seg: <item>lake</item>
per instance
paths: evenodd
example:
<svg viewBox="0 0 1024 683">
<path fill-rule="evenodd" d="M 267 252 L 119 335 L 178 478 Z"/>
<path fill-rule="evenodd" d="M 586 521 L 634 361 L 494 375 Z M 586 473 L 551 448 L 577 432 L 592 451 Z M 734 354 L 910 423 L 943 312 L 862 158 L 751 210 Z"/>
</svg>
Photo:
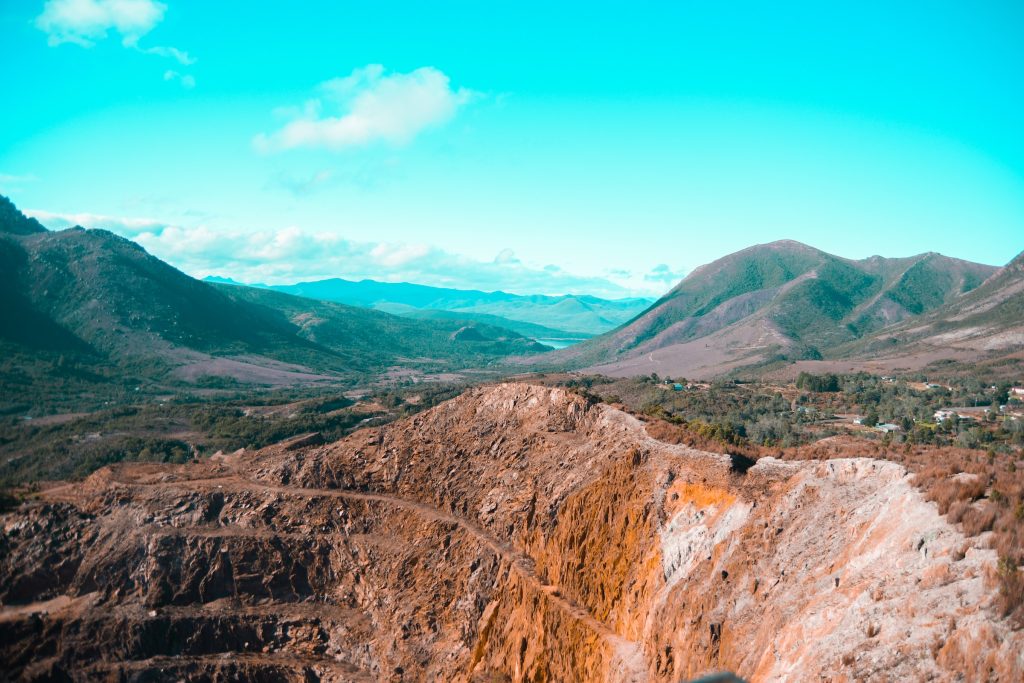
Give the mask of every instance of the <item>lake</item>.
<svg viewBox="0 0 1024 683">
<path fill-rule="evenodd" d="M 568 347 L 585 340 L 583 339 L 572 339 L 560 338 L 556 339 L 552 338 L 538 338 L 534 340 L 554 349 L 560 349 Z"/>
</svg>

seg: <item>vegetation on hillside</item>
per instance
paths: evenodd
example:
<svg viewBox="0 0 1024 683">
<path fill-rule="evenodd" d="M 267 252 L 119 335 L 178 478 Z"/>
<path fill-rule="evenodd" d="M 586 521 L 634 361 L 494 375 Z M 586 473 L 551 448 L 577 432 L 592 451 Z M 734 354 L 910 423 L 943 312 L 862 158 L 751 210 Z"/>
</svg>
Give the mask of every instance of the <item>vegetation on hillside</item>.
<svg viewBox="0 0 1024 683">
<path fill-rule="evenodd" d="M 736 329 L 737 339 L 747 339 L 754 331 L 767 332 L 771 341 L 753 345 L 750 360 L 733 371 L 749 376 L 768 367 L 797 360 L 818 360 L 845 354 L 847 349 L 856 348 L 865 353 L 878 350 L 877 334 L 941 308 L 949 318 L 961 297 L 986 288 L 980 285 L 998 269 L 930 253 L 898 260 L 875 257 L 859 261 L 840 258 L 795 242 L 784 241 L 748 248 L 696 269 L 648 310 L 618 330 L 562 351 L 545 360 L 567 367 L 582 367 L 622 362 L 660 348 L 682 344 Z"/>
<path fill-rule="evenodd" d="M 652 301 L 642 298 L 631 298 L 612 300 L 583 295 L 518 295 L 500 291 L 464 290 L 407 283 L 394 283 L 363 280 L 358 282 L 335 278 L 326 280 L 268 287 L 274 290 L 305 297 L 386 311 L 412 317 L 436 318 L 438 313 L 457 314 L 463 320 L 471 320 L 513 329 L 524 335 L 558 337 L 565 336 L 584 338 L 605 332 L 626 321 L 649 306 Z M 530 325 L 555 331 L 536 335 Z"/>
<path fill-rule="evenodd" d="M 203 376 L 216 377 L 213 388 L 291 384 L 330 384 L 338 388 L 371 382 L 397 368 L 422 374 L 488 368 L 507 356 L 542 353 L 550 349 L 505 328 L 474 322 L 469 334 L 464 320 L 413 320 L 363 308 L 302 298 L 268 290 L 200 283 L 149 254 L 137 244 L 102 230 L 73 229 L 50 233 L 0 197 L 0 414 L 40 415 L 98 409 L 113 404 L 135 404 L 185 390 Z"/>
<path fill-rule="evenodd" d="M 22 485 L 43 480 L 79 479 L 107 464 L 125 461 L 181 462 L 207 456 L 217 451 L 231 452 L 241 448 L 256 449 L 315 431 L 326 441 L 338 440 L 356 428 L 381 424 L 419 412 L 460 393 L 466 387 L 461 382 L 384 386 L 356 400 L 323 388 L 291 389 L 260 393 L 237 392 L 231 397 L 205 397 L 187 392 L 160 402 L 119 406 L 82 414 L 29 420 L 11 415 L 0 417 L 0 488 Z"/>
</svg>

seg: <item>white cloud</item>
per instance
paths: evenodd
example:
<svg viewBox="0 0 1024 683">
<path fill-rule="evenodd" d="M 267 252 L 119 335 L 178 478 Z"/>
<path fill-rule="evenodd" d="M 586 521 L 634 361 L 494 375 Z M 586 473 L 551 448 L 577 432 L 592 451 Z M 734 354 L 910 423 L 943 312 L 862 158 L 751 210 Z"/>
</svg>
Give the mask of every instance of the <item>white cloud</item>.
<svg viewBox="0 0 1024 683">
<path fill-rule="evenodd" d="M 132 237 L 140 233 L 158 231 L 164 227 L 164 223 L 152 219 L 142 218 L 127 218 L 88 213 L 57 213 L 41 210 L 28 209 L 23 212 L 28 216 L 36 219 L 45 226 L 53 230 L 59 230 L 77 226 L 106 229 L 126 237 Z"/>
<path fill-rule="evenodd" d="M 195 80 L 193 76 L 189 74 L 182 74 L 173 70 L 166 70 L 163 77 L 165 81 L 177 81 L 184 89 L 191 89 L 195 87 Z"/>
<path fill-rule="evenodd" d="M 382 141 L 395 145 L 406 144 L 423 130 L 449 121 L 460 107 L 472 100 L 473 92 L 464 88 L 453 89 L 447 75 L 433 67 L 422 67 L 411 72 L 386 74 L 382 65 L 371 65 L 354 71 L 349 76 L 326 81 L 318 86 L 317 95 L 298 108 L 278 111 L 291 119 L 280 129 L 271 133 L 257 135 L 253 141 L 257 149 L 269 152 L 305 147 L 337 150 Z"/>
<path fill-rule="evenodd" d="M 51 47 L 70 42 L 87 48 L 106 38 L 111 31 L 120 35 L 122 45 L 140 52 L 174 60 L 185 66 L 193 64 L 196 60 L 185 51 L 171 46 L 140 46 L 139 40 L 161 22 L 167 9 L 166 5 L 155 0 L 47 0 L 41 14 L 36 18 L 35 25 L 48 35 L 48 43 Z M 185 75 L 178 78 L 184 87 L 191 88 L 195 82 L 192 76 Z"/>
<path fill-rule="evenodd" d="M 103 228 L 132 239 L 160 258 L 194 276 L 221 275 L 243 282 L 277 284 L 338 277 L 348 279 L 370 279 L 393 282 L 408 282 L 465 289 L 500 290 L 523 294 L 548 294 L 585 293 L 612 299 L 648 293 L 622 286 L 605 277 L 583 276 L 570 273 L 555 265 L 536 267 L 526 264 L 505 249 L 492 261 L 480 261 L 427 245 L 355 241 L 346 239 L 332 232 L 304 230 L 294 226 L 277 230 L 252 232 L 214 229 L 206 226 L 185 227 L 144 218 L 129 218 L 90 214 L 63 214 L 29 209 L 26 213 L 53 230 L 77 225 Z"/>
<path fill-rule="evenodd" d="M 123 45 L 132 46 L 161 21 L 167 6 L 153 0 L 49 0 L 45 3 L 43 11 L 36 20 L 36 26 L 48 34 L 48 42 L 52 47 L 69 41 L 88 48 L 106 36 L 112 30 L 121 34 Z"/>
<path fill-rule="evenodd" d="M 502 249 L 495 257 L 494 263 L 499 264 L 517 264 L 521 262 L 516 256 L 513 250 L 509 248 Z"/>
<path fill-rule="evenodd" d="M 387 268 L 393 268 L 406 266 L 431 255 L 431 248 L 425 245 L 416 245 L 385 243 L 379 243 L 370 250 L 370 255 L 378 264 Z"/>
<path fill-rule="evenodd" d="M 659 264 L 654 267 L 648 273 L 644 275 L 644 280 L 648 282 L 667 284 L 674 284 L 683 278 L 687 274 L 683 271 L 674 271 L 666 264 Z"/>
<path fill-rule="evenodd" d="M 145 48 L 138 47 L 137 44 L 132 46 L 146 54 L 151 54 L 162 57 L 173 59 L 185 66 L 194 64 L 196 60 L 187 52 L 174 47 L 164 46 L 157 46 Z"/>
</svg>

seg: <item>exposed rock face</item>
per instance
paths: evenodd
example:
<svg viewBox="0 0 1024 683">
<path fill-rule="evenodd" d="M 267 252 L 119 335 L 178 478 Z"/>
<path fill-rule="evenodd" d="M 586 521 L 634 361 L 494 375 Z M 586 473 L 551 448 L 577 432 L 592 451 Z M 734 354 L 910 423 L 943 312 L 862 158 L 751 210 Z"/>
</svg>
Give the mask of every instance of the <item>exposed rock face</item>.
<svg viewBox="0 0 1024 683">
<path fill-rule="evenodd" d="M 990 613 L 984 572 L 996 559 L 988 549 L 963 548 L 965 540 L 910 486 L 905 472 L 895 464 L 863 459 L 792 463 L 763 459 L 744 473 L 723 456 L 654 441 L 633 417 L 556 389 L 511 384 L 473 391 L 407 421 L 360 432 L 336 444 L 287 450 L 284 446 L 188 466 L 128 465 L 102 470 L 85 482 L 48 491 L 42 501 L 5 516 L 0 548 L 0 658 L 9 677 L 29 679 L 208 680 L 678 681 L 726 668 L 752 680 L 1022 680 L 1024 637 Z"/>
</svg>

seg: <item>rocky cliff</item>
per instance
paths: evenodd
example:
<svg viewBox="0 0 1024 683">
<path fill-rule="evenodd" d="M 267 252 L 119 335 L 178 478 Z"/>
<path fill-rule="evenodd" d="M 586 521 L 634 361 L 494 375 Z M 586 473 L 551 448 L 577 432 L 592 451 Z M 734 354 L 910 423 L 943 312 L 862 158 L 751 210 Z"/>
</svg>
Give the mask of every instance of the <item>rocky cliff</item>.
<svg viewBox="0 0 1024 683">
<path fill-rule="evenodd" d="M 712 671 L 733 670 L 749 680 L 1022 680 L 1024 635 L 994 616 L 986 583 L 996 559 L 980 538 L 968 543 L 913 487 L 900 466 L 867 458 L 797 463 L 763 459 L 754 464 L 653 440 L 633 417 L 558 389 L 509 384 L 469 392 L 419 416 L 328 445 L 289 444 L 185 466 L 127 465 L 102 470 L 83 482 L 49 489 L 38 500 L 4 516 L 0 550 L 0 658 L 8 678 L 66 680 L 594 681 L 680 681 Z"/>
</svg>

